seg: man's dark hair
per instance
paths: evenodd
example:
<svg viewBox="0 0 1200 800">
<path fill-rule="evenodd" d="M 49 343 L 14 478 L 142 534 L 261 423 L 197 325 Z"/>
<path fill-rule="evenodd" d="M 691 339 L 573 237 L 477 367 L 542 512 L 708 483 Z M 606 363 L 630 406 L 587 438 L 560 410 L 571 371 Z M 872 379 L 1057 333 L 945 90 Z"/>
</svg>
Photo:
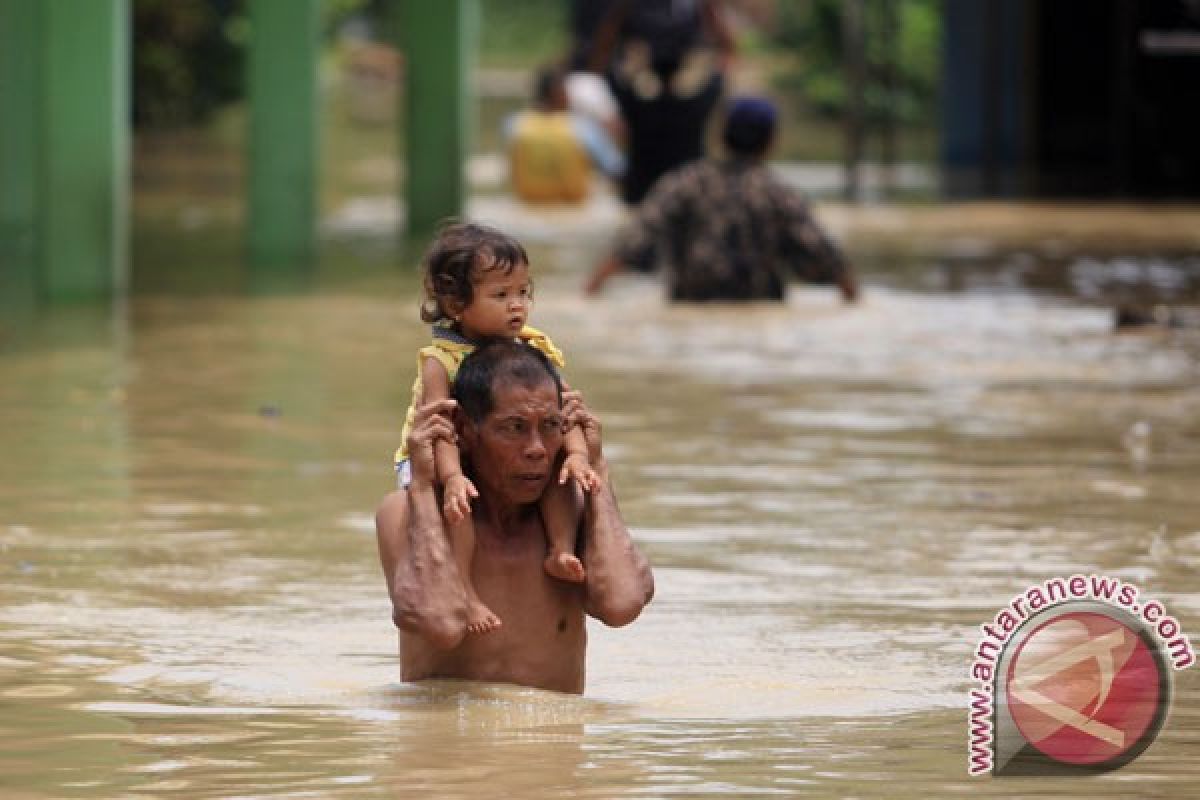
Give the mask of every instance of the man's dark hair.
<svg viewBox="0 0 1200 800">
<path fill-rule="evenodd" d="M 535 73 L 533 85 L 533 99 L 535 103 L 545 106 L 552 106 L 560 99 L 565 91 L 565 84 L 566 72 L 560 64 L 548 64 L 539 68 Z"/>
<path fill-rule="evenodd" d="M 757 157 L 764 155 L 773 140 L 776 128 L 778 114 L 773 104 L 767 98 L 748 96 L 736 98 L 730 105 L 722 133 L 722 139 L 729 151 L 736 156 Z"/>
<path fill-rule="evenodd" d="M 491 227 L 474 223 L 448 222 L 439 230 L 424 259 L 425 268 L 424 285 L 426 298 L 421 307 L 421 320 L 431 323 L 450 318 L 449 305 L 455 303 L 464 308 L 473 301 L 473 284 L 478 278 L 481 271 L 500 269 L 506 276 L 517 266 L 528 264 L 528 256 L 522 245 L 512 237 Z"/>
<path fill-rule="evenodd" d="M 547 380 L 554 384 L 560 407 L 562 387 L 560 376 L 544 353 L 524 343 L 505 339 L 486 341 L 465 358 L 459 367 L 452 394 L 462 412 L 474 423 L 479 423 L 493 410 L 495 401 L 494 390 L 499 385 L 514 384 L 529 388 L 534 387 Z"/>
</svg>

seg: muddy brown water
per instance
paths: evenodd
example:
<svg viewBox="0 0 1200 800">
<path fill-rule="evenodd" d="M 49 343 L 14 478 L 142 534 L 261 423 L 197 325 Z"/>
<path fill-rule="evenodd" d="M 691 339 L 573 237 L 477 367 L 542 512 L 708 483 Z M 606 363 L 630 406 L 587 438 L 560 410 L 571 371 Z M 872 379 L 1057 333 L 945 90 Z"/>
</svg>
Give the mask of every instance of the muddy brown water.
<svg viewBox="0 0 1200 800">
<path fill-rule="evenodd" d="M 1052 576 L 1095 572 L 1125 578 L 1164 603 L 1193 636 L 1200 630 L 1200 339 L 1189 329 L 1114 336 L 1109 309 L 1070 280 L 1102 288 L 1138 279 L 1109 249 L 1087 261 L 1008 245 L 993 265 L 974 250 L 939 260 L 920 248 L 904 256 L 907 272 L 887 272 L 888 245 L 863 256 L 870 268 L 865 302 L 846 310 L 823 288 L 799 288 L 784 308 L 666 308 L 652 279 L 624 279 L 593 303 L 576 291 L 600 234 L 536 221 L 524 227 L 539 278 L 534 322 L 553 334 L 569 355 L 569 375 L 602 416 L 623 512 L 657 569 L 658 597 L 634 626 L 616 632 L 592 625 L 586 694 L 580 698 L 503 686 L 399 683 L 394 632 L 375 556 L 371 510 L 390 482 L 389 463 L 423 331 L 416 321 L 411 279 L 388 272 L 281 296 L 147 291 L 133 295 L 124 314 L 72 309 L 42 316 L 0 344 L 0 797 L 345 797 L 986 796 L 1193 797 L 1200 778 L 1200 669 L 1179 672 L 1168 726 L 1141 759 L 1110 775 L 1073 779 L 968 780 L 965 695 L 979 626 L 1024 587 Z M 1157 273 L 1141 242 L 1133 262 L 1155 290 L 1188 300 L 1196 277 L 1186 256 L 1160 254 Z M 1045 267 L 1062 285 L 1046 290 L 1028 277 Z"/>
</svg>

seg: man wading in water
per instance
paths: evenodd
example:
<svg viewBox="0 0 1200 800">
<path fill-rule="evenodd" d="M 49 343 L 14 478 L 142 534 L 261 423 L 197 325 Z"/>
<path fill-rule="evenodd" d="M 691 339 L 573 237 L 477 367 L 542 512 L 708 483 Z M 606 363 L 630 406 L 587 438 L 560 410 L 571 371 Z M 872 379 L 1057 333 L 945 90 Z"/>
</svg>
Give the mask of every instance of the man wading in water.
<svg viewBox="0 0 1200 800">
<path fill-rule="evenodd" d="M 454 398 L 419 407 L 409 439 L 412 481 L 407 491 L 388 494 L 376 515 L 379 552 L 393 606 L 393 619 L 400 629 L 402 678 L 407 681 L 441 678 L 502 682 L 565 692 L 583 693 L 586 639 L 585 613 L 612 627 L 630 624 L 653 596 L 654 584 L 649 564 L 633 542 L 617 507 L 602 449 L 600 424 L 576 392 L 564 392 L 552 367 L 541 354 L 521 343 L 498 341 L 480 347 L 463 361 L 455 384 Z M 552 579 L 543 568 L 547 542 L 537 502 L 559 469 L 564 431 L 578 425 L 585 435 L 591 466 L 601 478 L 601 487 L 586 496 L 578 492 L 578 549 L 587 579 L 581 584 Z M 465 471 L 480 493 L 472 511 L 476 527 L 476 549 L 471 572 L 478 595 L 506 624 L 485 636 L 467 636 L 467 600 L 447 537 L 435 487 L 434 444 L 439 438 L 459 442 Z"/>
</svg>

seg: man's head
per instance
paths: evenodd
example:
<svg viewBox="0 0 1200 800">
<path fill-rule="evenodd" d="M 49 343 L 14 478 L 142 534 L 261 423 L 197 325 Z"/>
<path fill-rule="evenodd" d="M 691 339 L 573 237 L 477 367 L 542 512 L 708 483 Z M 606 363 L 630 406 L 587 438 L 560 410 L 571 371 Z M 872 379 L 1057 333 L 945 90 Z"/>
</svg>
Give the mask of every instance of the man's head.
<svg viewBox="0 0 1200 800">
<path fill-rule="evenodd" d="M 730 105 L 725 121 L 722 138 L 725 145 L 732 154 L 740 157 L 759 158 L 765 155 L 774 139 L 778 114 L 773 104 L 766 98 L 747 96 L 736 98 Z"/>
<path fill-rule="evenodd" d="M 561 111 L 568 109 L 568 98 L 566 88 L 566 75 L 562 67 L 556 64 L 552 64 L 539 68 L 534 77 L 533 96 L 535 104 L 540 108 L 546 110 Z"/>
<path fill-rule="evenodd" d="M 489 501 L 515 505 L 537 502 L 548 484 L 563 441 L 564 419 L 561 410 L 561 382 L 550 362 L 540 351 L 519 342 L 500 340 L 485 343 L 464 359 L 455 380 L 453 395 L 459 406 L 458 428 L 465 463 L 469 463 L 471 476 Z"/>
</svg>

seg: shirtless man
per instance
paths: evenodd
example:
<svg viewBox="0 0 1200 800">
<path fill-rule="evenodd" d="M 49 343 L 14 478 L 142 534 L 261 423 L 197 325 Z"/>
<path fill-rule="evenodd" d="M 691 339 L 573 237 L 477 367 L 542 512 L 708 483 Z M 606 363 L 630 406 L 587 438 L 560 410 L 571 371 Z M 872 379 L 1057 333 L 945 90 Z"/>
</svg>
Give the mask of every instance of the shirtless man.
<svg viewBox="0 0 1200 800">
<path fill-rule="evenodd" d="M 576 392 L 564 391 L 543 355 L 519 343 L 498 342 L 482 346 L 462 363 L 452 399 L 419 407 L 409 443 L 413 479 L 407 492 L 393 492 L 383 502 L 377 515 L 378 545 L 400 638 L 402 679 L 450 678 L 509 683 L 565 692 L 583 693 L 585 669 L 585 613 L 613 627 L 632 623 L 652 597 L 654 586 L 649 564 L 633 542 L 617 508 L 602 450 L 600 424 Z M 537 502 L 550 480 L 557 478 L 564 431 L 567 425 L 579 425 L 585 434 L 592 466 L 601 478 L 601 487 L 586 497 L 579 493 L 579 544 L 586 575 L 583 585 L 551 579 L 543 569 L 546 541 Z M 481 494 L 472 509 L 477 533 L 472 575 L 479 597 L 505 621 L 501 628 L 482 635 L 466 635 L 466 597 L 444 529 L 435 485 L 434 442 L 457 437 L 465 470 Z"/>
</svg>

